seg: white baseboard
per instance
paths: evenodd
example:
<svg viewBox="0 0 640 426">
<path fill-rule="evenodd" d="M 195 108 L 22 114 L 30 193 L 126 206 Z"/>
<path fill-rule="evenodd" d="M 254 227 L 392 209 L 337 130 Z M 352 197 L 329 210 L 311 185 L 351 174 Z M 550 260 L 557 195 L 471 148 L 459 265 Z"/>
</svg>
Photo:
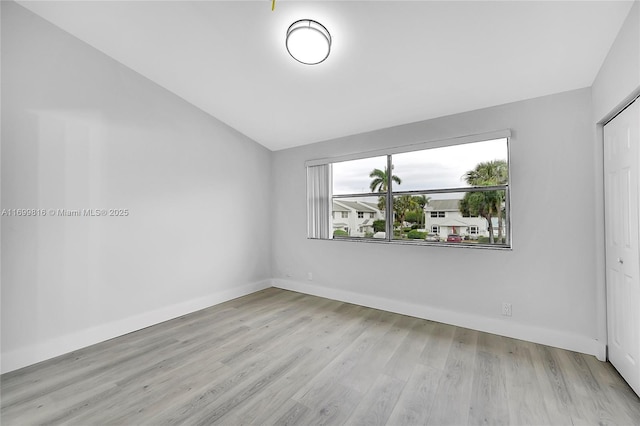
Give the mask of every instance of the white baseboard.
<svg viewBox="0 0 640 426">
<path fill-rule="evenodd" d="M 187 314 L 245 295 L 268 288 L 272 286 L 271 280 L 263 280 L 211 294 L 200 298 L 187 301 L 94 327 L 44 341 L 2 354 L 0 364 L 1 373 L 12 371 L 30 365 L 122 335 Z"/>
<path fill-rule="evenodd" d="M 496 318 L 492 318 L 446 310 L 428 306 L 393 300 L 336 289 L 324 287 L 299 281 L 280 279 L 273 279 L 273 286 L 279 288 L 317 296 L 411 316 L 504 336 L 596 356 L 601 361 L 605 360 L 605 346 L 602 342 L 583 336 L 552 329 L 548 329 Z"/>
<path fill-rule="evenodd" d="M 290 280 L 275 279 L 257 282 L 211 294 L 207 296 L 184 302 L 55 338 L 9 352 L 3 352 L 0 359 L 0 372 L 5 373 L 30 365 L 165 321 L 270 287 L 274 287 L 341 301 L 458 326 L 597 356 L 600 361 L 606 360 L 606 346 L 601 342 L 584 336 L 497 319 L 445 310 L 433 307 L 372 296 Z"/>
</svg>

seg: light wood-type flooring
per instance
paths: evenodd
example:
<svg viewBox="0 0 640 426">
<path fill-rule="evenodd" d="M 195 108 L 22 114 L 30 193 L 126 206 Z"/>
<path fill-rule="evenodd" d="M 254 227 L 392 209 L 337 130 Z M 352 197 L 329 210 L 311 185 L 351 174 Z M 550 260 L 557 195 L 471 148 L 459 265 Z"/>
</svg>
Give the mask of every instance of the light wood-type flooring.
<svg viewBox="0 0 640 426">
<path fill-rule="evenodd" d="M 97 425 L 109 424 L 262 425 L 276 424 L 451 425 L 503 424 L 507 425 L 640 424 L 640 401 L 609 363 L 603 363 L 590 356 L 345 303 L 271 288 L 3 375 L 1 379 L 1 425 L 58 424 Z"/>
</svg>

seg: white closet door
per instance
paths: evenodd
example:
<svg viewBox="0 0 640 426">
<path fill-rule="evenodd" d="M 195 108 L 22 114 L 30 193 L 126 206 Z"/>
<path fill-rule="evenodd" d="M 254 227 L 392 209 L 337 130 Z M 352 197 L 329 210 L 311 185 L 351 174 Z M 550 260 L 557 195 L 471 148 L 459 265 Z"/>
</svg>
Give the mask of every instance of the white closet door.
<svg viewBox="0 0 640 426">
<path fill-rule="evenodd" d="M 636 101 L 604 126 L 605 211 L 606 223 L 606 269 L 607 303 L 608 355 L 610 361 L 635 391 L 640 396 L 640 268 L 639 245 L 639 177 L 638 170 L 640 162 L 640 101 Z"/>
</svg>

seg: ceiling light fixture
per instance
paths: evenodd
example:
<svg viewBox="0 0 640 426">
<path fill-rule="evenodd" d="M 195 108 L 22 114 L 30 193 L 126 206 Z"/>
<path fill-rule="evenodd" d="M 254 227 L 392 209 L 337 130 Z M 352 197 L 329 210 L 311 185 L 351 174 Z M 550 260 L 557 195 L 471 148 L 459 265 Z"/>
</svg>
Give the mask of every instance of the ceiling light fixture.
<svg viewBox="0 0 640 426">
<path fill-rule="evenodd" d="M 295 21 L 288 29 L 286 39 L 286 46 L 289 53 L 292 57 L 303 64 L 312 65 L 323 62 L 329 56 L 331 45 L 331 36 L 326 28 L 318 22 L 308 19 Z"/>
</svg>

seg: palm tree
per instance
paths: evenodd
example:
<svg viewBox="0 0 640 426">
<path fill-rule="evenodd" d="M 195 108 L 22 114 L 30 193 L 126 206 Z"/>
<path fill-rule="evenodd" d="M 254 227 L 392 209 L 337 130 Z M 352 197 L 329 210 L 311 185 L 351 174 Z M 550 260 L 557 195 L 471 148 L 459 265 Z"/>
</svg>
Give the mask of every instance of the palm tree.
<svg viewBox="0 0 640 426">
<path fill-rule="evenodd" d="M 370 173 L 369 177 L 372 178 L 370 185 L 371 192 L 386 192 L 388 183 L 388 172 L 386 166 L 384 171 L 376 168 Z M 398 184 L 402 183 L 401 179 L 397 175 L 392 175 L 391 179 Z"/>
<path fill-rule="evenodd" d="M 502 160 L 496 160 L 488 162 L 483 162 L 476 165 L 475 169 L 469 171 L 463 175 L 463 179 L 470 185 L 477 186 L 491 186 L 505 184 L 507 183 L 508 175 L 508 170 L 506 161 Z"/>
<path fill-rule="evenodd" d="M 386 166 L 384 170 L 376 169 L 372 170 L 369 176 L 372 180 L 370 184 L 371 192 L 387 192 L 388 180 L 388 174 Z M 384 197 L 380 197 L 378 203 L 378 208 L 381 210 L 386 210 L 386 202 Z M 401 179 L 395 175 L 391 176 L 392 181 L 398 184 L 402 183 Z"/>
<path fill-rule="evenodd" d="M 431 197 L 427 197 L 426 195 L 418 195 L 420 196 L 415 196 L 413 197 L 419 208 L 419 209 L 423 210 L 426 205 L 428 205 L 431 200 Z"/>
<path fill-rule="evenodd" d="M 502 206 L 505 195 L 504 191 L 489 191 L 480 193 L 467 193 L 464 199 L 461 203 L 461 211 L 468 214 L 473 213 L 483 216 L 487 219 L 490 233 L 490 242 L 493 243 L 493 228 L 491 217 L 495 214 L 498 219 L 498 239 L 502 242 L 503 234 L 503 210 Z M 478 163 L 475 168 L 464 174 L 463 177 L 467 184 L 474 186 L 493 186 L 506 184 L 508 180 L 508 166 L 504 159 Z"/>
<path fill-rule="evenodd" d="M 484 218 L 488 222 L 489 241 L 492 245 L 494 242 L 492 217 L 494 216 L 494 208 L 493 210 L 494 203 L 488 195 L 488 192 L 467 192 L 464 197 L 459 203 L 459 211 L 465 216 L 479 216 Z"/>
<path fill-rule="evenodd" d="M 422 195 L 418 196 L 415 196 L 414 199 L 415 199 L 417 204 L 418 204 L 418 212 L 419 210 L 421 220 L 419 221 L 420 225 L 425 225 L 424 221 L 425 217 L 425 207 L 430 203 L 431 199 L 431 197 L 427 197 L 426 195 Z"/>
</svg>

